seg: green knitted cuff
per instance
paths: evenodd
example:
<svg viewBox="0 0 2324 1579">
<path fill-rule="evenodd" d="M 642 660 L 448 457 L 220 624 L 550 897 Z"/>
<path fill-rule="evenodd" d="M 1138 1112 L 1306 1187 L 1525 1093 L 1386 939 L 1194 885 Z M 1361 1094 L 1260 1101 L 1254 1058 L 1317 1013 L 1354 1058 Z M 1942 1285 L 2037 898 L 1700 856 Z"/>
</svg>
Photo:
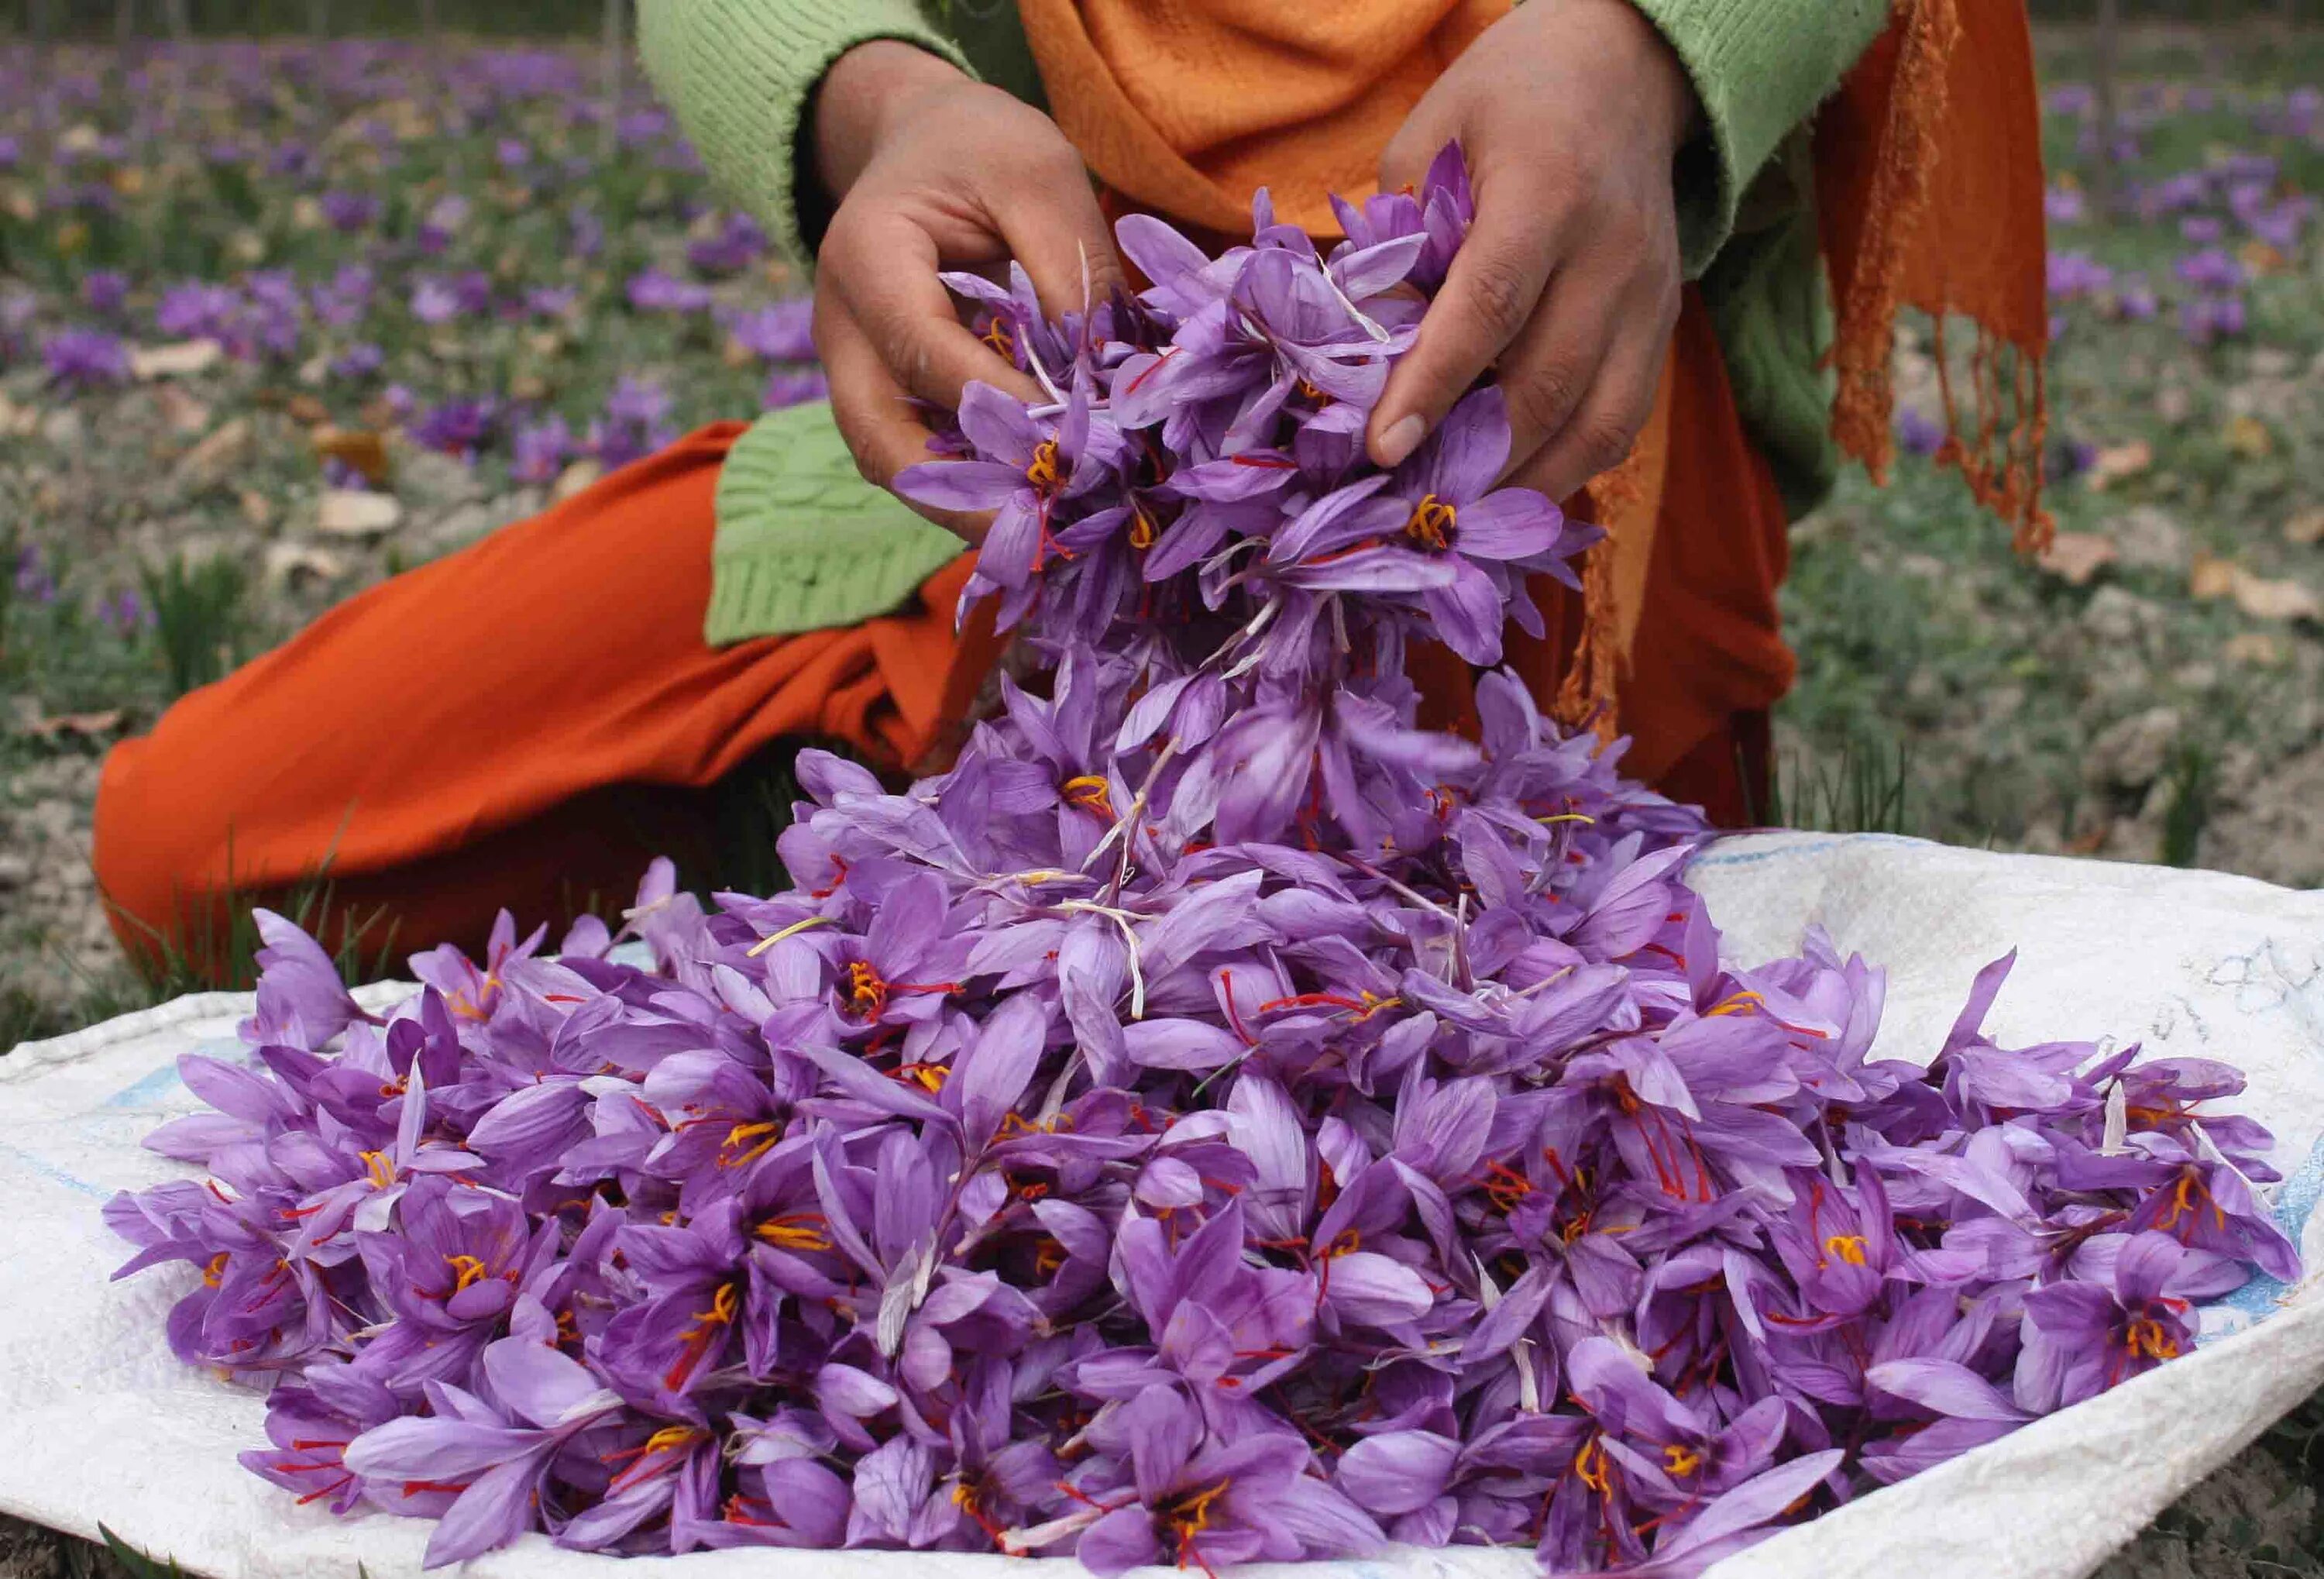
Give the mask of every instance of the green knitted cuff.
<svg viewBox="0 0 2324 1579">
<path fill-rule="evenodd" d="M 966 550 L 960 539 L 919 517 L 895 497 L 861 479 L 825 402 L 770 411 L 736 442 L 722 466 L 716 494 L 712 593 L 705 622 L 705 642 L 715 647 L 765 635 L 788 634 L 853 624 L 902 607 L 931 576 Z"/>
<path fill-rule="evenodd" d="M 1705 113 L 1706 141 L 1683 152 L 1678 174 L 1681 244 L 1686 275 L 1699 278 L 1731 233 L 1742 194 L 1784 136 L 1810 115 L 1886 23 L 1885 0 L 1631 0 L 1665 36 L 1689 73 Z"/>
<path fill-rule="evenodd" d="M 835 60 L 860 43 L 891 38 L 923 47 L 968 71 L 968 63 L 948 38 L 927 22 L 912 0 L 640 0 L 639 37 L 647 71 L 700 152 L 708 171 L 767 227 L 789 257 L 805 268 L 813 259 L 799 226 L 794 171 L 801 124 L 816 86 Z"/>
</svg>

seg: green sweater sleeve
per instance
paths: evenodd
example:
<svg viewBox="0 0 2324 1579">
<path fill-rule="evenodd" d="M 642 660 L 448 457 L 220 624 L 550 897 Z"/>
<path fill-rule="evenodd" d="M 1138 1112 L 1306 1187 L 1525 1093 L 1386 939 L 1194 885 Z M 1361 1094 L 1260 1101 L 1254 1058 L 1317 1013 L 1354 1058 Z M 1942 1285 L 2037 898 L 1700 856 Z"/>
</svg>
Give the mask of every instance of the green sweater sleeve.
<svg viewBox="0 0 2324 1579">
<path fill-rule="evenodd" d="M 1631 0 L 1663 33 L 1690 74 L 1705 113 L 1704 143 L 1683 156 L 1680 179 L 1681 246 L 1689 278 L 1702 274 L 1733 231 L 1741 198 L 1787 134 L 1807 118 L 1885 27 L 1889 13 L 1885 0 Z"/>
<path fill-rule="evenodd" d="M 701 153 L 707 171 L 766 225 L 794 260 L 806 263 L 812 254 L 801 234 L 796 178 L 800 126 L 813 91 L 830 65 L 857 43 L 894 38 L 924 47 L 967 69 L 967 62 L 945 33 L 931 24 L 913 0 L 639 0 L 639 41 L 647 72 Z"/>
</svg>

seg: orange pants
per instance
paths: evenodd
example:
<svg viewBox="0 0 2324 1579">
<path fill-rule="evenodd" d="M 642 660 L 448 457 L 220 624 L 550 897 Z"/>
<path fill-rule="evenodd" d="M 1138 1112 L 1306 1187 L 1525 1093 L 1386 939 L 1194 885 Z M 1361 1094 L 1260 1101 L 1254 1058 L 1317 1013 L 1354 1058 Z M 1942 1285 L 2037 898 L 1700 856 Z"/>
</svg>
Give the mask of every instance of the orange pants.
<svg viewBox="0 0 2324 1579">
<path fill-rule="evenodd" d="M 365 921 L 364 947 L 478 946 L 503 906 L 526 925 L 624 903 L 650 857 L 672 853 L 693 871 L 718 871 L 714 786 L 782 737 L 828 736 L 887 769 L 921 763 L 963 717 L 998 653 L 988 628 L 955 637 L 951 614 L 971 565 L 966 553 L 926 583 L 917 606 L 850 628 L 709 648 L 703 643 L 718 469 L 740 424 L 706 429 L 531 519 L 349 599 L 269 655 L 178 702 L 148 735 L 119 743 L 103 771 L 96 817 L 97 873 L 124 947 L 149 959 L 164 945 L 211 976 L 223 973 L 229 905 L 281 902 L 286 889 L 327 877 L 332 905 L 319 929 L 334 947 L 349 919 Z M 1738 607 L 1771 609 L 1784 519 L 1771 480 L 1736 428 L 1721 376 L 1695 430 L 1734 448 L 1674 469 L 1672 507 L 1692 526 L 1662 533 L 1625 725 L 1639 736 L 1630 765 L 1730 826 L 1751 820 L 1764 799 L 1766 688 L 1667 629 L 1659 611 L 1712 623 L 1685 584 L 1711 580 Z M 1511 656 L 1540 695 L 1554 686 L 1555 655 L 1536 643 Z M 1464 669 L 1431 688 L 1457 714 L 1470 679 Z M 1554 627 L 1577 628 L 1571 599 L 1551 605 Z"/>
<path fill-rule="evenodd" d="M 715 826 L 709 788 L 781 736 L 828 736 L 888 766 L 919 761 L 966 710 L 997 652 L 989 633 L 954 639 L 952 613 L 970 567 L 966 553 L 924 586 L 920 607 L 843 629 L 711 649 L 703 643 L 718 466 L 742 424 L 707 428 L 535 517 L 347 600 L 275 651 L 179 701 L 147 736 L 121 743 L 105 763 L 96 813 L 95 864 L 118 936 L 133 955 L 152 957 L 161 941 L 215 974 L 228 902 L 267 903 L 320 874 L 330 883 L 329 934 L 346 919 L 378 919 L 365 938 L 374 947 L 392 924 L 397 949 L 479 944 L 503 905 L 528 924 L 626 902 L 649 859 L 665 852 L 706 865 Z"/>
</svg>

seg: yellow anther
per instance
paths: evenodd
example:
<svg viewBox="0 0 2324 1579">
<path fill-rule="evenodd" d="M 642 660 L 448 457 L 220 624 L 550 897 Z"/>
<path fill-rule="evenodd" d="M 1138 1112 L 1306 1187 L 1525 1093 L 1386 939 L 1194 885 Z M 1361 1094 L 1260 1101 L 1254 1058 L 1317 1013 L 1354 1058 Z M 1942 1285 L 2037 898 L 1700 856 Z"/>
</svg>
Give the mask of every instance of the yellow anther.
<svg viewBox="0 0 2324 1579">
<path fill-rule="evenodd" d="M 1453 505 L 1431 494 L 1424 497 L 1415 507 L 1404 529 L 1406 535 L 1424 547 L 1439 550 L 1451 545 L 1458 512 Z"/>
</svg>

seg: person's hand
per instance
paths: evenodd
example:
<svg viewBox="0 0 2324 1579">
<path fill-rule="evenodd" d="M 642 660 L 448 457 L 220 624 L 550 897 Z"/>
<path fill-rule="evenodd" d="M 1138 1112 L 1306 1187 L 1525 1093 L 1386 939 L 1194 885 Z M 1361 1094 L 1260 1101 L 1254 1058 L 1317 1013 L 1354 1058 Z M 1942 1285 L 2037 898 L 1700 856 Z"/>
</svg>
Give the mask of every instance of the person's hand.
<svg viewBox="0 0 2324 1579">
<path fill-rule="evenodd" d="M 1561 500 L 1623 460 L 1651 412 L 1668 342 L 1678 314 L 1681 280 L 1673 163 L 1700 110 L 1685 69 L 1655 29 L 1627 0 L 1527 0 L 1474 42 L 1421 98 L 1381 158 L 1382 190 L 1416 183 L 1435 152 L 1456 137 L 1464 148 L 1477 203 L 1474 225 L 1420 328 L 1416 345 L 1390 374 L 1367 436 L 1373 460 L 1390 466 L 1408 456 L 1480 374 L 1495 366 L 1513 429 L 1509 480 Z"/>
<path fill-rule="evenodd" d="M 982 380 L 1030 399 L 1037 387 L 961 322 L 939 270 L 981 270 L 1013 258 L 1025 267 L 1049 317 L 1084 307 L 1084 255 L 1092 300 L 1102 300 L 1121 275 L 1107 227 L 1079 155 L 1050 119 L 1001 90 L 978 85 L 938 57 L 900 42 L 875 41 L 849 51 L 826 73 L 815 103 L 813 133 L 816 173 L 838 204 L 818 252 L 813 334 L 826 371 L 836 423 L 865 478 L 885 487 L 901 468 L 927 459 L 929 432 L 907 397 L 956 409 L 964 384 Z M 974 541 L 985 519 L 924 512 Z"/>
</svg>

